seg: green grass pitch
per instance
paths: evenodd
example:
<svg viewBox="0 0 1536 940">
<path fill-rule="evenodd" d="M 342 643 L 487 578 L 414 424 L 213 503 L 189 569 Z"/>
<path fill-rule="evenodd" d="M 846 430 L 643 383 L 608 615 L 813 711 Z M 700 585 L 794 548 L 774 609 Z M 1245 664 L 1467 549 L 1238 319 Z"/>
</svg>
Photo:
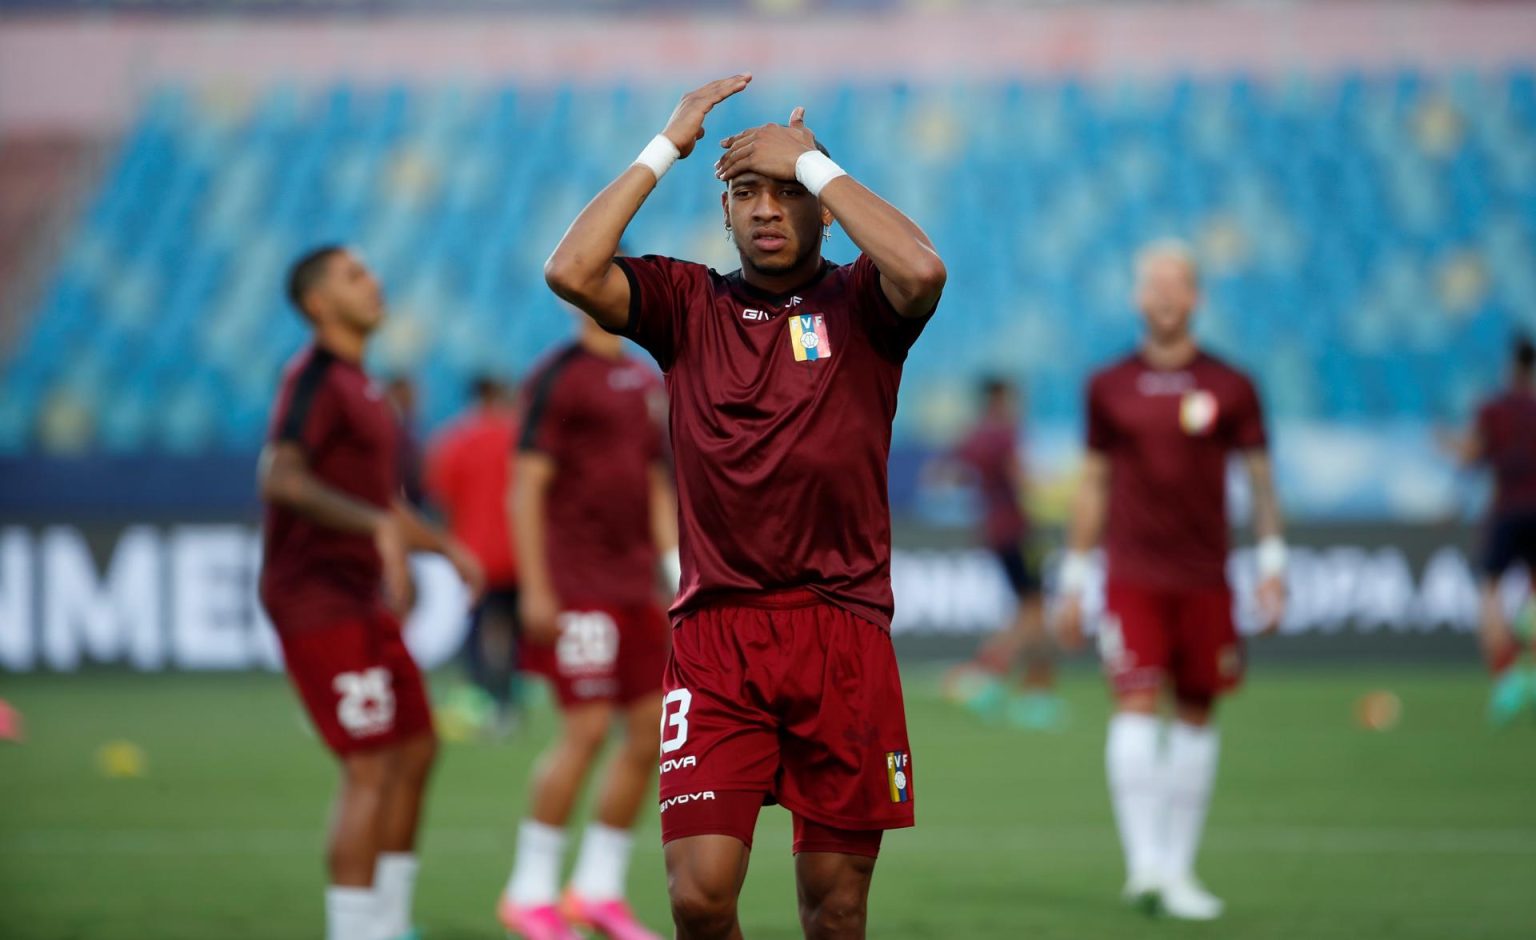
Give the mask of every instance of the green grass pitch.
<svg viewBox="0 0 1536 940">
<path fill-rule="evenodd" d="M 887 836 L 871 902 L 872 938 L 1429 938 L 1536 937 L 1536 724 L 1495 733 L 1481 722 L 1485 679 L 1470 669 L 1259 670 L 1224 713 L 1223 767 L 1200 868 L 1210 887 L 1228 901 L 1228 917 L 1213 926 L 1153 922 L 1117 904 L 1120 864 L 1102 779 L 1101 754 L 1106 704 L 1099 682 L 1086 671 L 1070 674 L 1064 688 L 1075 713 L 1072 729 L 1056 737 L 986 728 L 939 700 L 934 672 L 917 670 L 907 677 L 919 828 Z M 320 937 L 321 837 L 333 772 L 279 676 L 146 676 L 112 673 L 69 677 L 6 676 L 0 690 L 28 719 L 28 742 L 0 745 L 0 936 L 12 940 L 219 940 Z M 544 709 L 512 744 L 449 744 L 433 791 L 424 838 L 418 917 L 428 940 L 498 938 L 491 907 L 506 875 L 528 766 L 553 723 Z M 765 809 L 741 911 L 749 938 L 797 938 L 786 813 Z M 633 902 L 654 928 L 665 923 L 664 883 L 654 815 L 645 819 L 630 880 Z M 1394 690 L 1405 703 L 1403 723 L 1389 734 L 1358 731 L 1351 718 L 1354 699 L 1374 687 Z M 133 740 L 148 756 L 148 775 L 140 779 L 106 779 L 93 768 L 96 748 L 113 739 Z"/>
</svg>

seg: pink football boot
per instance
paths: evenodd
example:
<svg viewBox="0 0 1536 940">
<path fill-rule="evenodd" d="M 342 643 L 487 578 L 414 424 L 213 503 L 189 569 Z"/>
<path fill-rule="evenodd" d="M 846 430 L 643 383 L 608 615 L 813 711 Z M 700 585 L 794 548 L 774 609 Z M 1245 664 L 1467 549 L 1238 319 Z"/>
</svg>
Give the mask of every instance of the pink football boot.
<svg viewBox="0 0 1536 940">
<path fill-rule="evenodd" d="M 570 927 L 556 904 L 547 904 L 528 907 L 518 906 L 503 896 L 498 906 L 498 918 L 510 935 L 528 940 L 582 940 L 581 936 Z"/>
<path fill-rule="evenodd" d="M 593 930 L 609 940 L 663 940 L 659 935 L 649 930 L 640 923 L 627 903 L 622 899 L 598 902 L 586 901 L 568 890 L 562 902 L 562 911 L 570 922 Z"/>
</svg>

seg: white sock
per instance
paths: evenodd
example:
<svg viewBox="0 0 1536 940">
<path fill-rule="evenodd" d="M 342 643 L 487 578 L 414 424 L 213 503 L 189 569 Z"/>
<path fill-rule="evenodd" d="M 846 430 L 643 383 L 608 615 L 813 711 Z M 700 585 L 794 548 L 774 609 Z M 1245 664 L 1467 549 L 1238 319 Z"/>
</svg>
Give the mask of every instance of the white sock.
<svg viewBox="0 0 1536 940">
<path fill-rule="evenodd" d="M 1151 715 L 1120 713 L 1111 718 L 1106 747 L 1106 768 L 1113 807 L 1129 878 L 1146 878 L 1155 874 L 1163 857 L 1161 834 L 1164 804 L 1161 763 L 1158 752 L 1159 720 Z"/>
<path fill-rule="evenodd" d="M 325 893 L 326 929 L 326 940 L 376 940 L 378 909 L 374 892 L 371 888 L 329 886 Z"/>
<path fill-rule="evenodd" d="M 374 886 L 380 919 L 379 928 L 383 940 L 393 940 L 406 934 L 411 929 L 413 893 L 419 864 L 415 853 L 380 853 L 376 864 Z"/>
<path fill-rule="evenodd" d="M 554 904 L 558 898 L 560 864 L 566 835 L 562 828 L 546 825 L 533 820 L 523 820 L 519 829 L 514 867 L 506 889 L 507 896 L 516 906 L 527 907 Z"/>
<path fill-rule="evenodd" d="M 1174 722 L 1168 736 L 1165 785 L 1166 791 L 1165 870 L 1169 877 L 1189 877 L 1192 873 L 1214 784 L 1219 754 L 1219 733 L 1213 728 Z"/>
<path fill-rule="evenodd" d="M 593 822 L 586 829 L 572 880 L 572 890 L 584 900 L 598 902 L 618 900 L 624 897 L 626 876 L 633 838 L 630 832 Z"/>
</svg>

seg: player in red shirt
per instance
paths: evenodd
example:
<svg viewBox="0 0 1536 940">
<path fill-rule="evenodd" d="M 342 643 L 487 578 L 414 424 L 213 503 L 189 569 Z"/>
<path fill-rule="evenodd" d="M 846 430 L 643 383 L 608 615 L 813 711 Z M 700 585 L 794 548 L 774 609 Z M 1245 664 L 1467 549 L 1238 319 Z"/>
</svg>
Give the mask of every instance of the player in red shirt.
<svg viewBox="0 0 1536 940">
<path fill-rule="evenodd" d="M 1494 498 L 1487 523 L 1482 568 L 1482 645 L 1496 682 L 1489 703 L 1489 720 L 1504 725 L 1536 703 L 1536 671 L 1516 668 L 1523 643 L 1514 634 L 1506 616 L 1500 590 L 1501 579 L 1512 566 L 1523 563 L 1536 588 L 1536 344 L 1522 336 L 1514 344 L 1509 385 L 1504 392 L 1480 406 L 1473 429 L 1454 445 L 1463 464 L 1488 467 L 1494 478 Z"/>
<path fill-rule="evenodd" d="M 1064 644 L 1080 643 L 1090 553 L 1103 534 L 1107 565 L 1106 612 L 1099 634 L 1100 652 L 1118 698 L 1105 752 L 1109 784 L 1128 870 L 1127 898 L 1188 920 L 1219 917 L 1222 906 L 1194 877 L 1193 866 L 1216 772 L 1219 737 L 1211 722 L 1215 699 L 1241 682 L 1243 659 L 1226 574 L 1228 554 L 1227 469 L 1231 455 L 1239 455 L 1251 478 L 1259 565 L 1258 599 L 1265 631 L 1277 630 L 1285 607 L 1285 549 L 1258 394 L 1248 377 L 1198 348 L 1189 327 L 1199 301 L 1198 269 L 1182 244 L 1167 242 L 1148 247 L 1138 258 L 1136 300 L 1146 323 L 1140 351 L 1094 375 L 1089 385 L 1087 458 L 1070 525 L 1068 554 L 1061 569 L 1058 630 Z M 1171 693 L 1173 717 L 1164 742 L 1159 717 L 1165 692 Z"/>
<path fill-rule="evenodd" d="M 427 451 L 424 483 L 427 492 L 446 517 L 451 531 L 476 557 L 485 573 L 487 590 L 472 612 L 464 649 L 465 667 L 481 698 L 469 710 L 471 720 L 483 721 L 486 698 L 495 710 L 495 727 L 504 733 L 512 724 L 516 699 L 518 572 L 510 518 L 512 468 L 517 432 L 516 408 L 506 388 L 494 379 L 483 375 L 472 382 L 473 406 L 431 440 Z"/>
<path fill-rule="evenodd" d="M 869 887 L 882 830 L 913 825 L 913 779 L 897 666 L 888 631 L 892 608 L 887 462 L 902 363 L 938 302 L 947 272 L 928 239 L 913 222 L 836 166 L 794 110 L 788 126 L 768 125 L 726 137 L 715 174 L 727 184 L 721 199 L 724 223 L 741 258 L 741 270 L 728 274 L 665 257 L 615 258 L 621 235 L 668 167 L 693 152 L 710 109 L 750 83 L 742 73 L 685 95 L 661 134 L 581 212 L 545 267 L 550 287 L 606 328 L 632 338 L 649 351 L 666 374 L 680 510 L 682 587 L 672 610 L 672 653 L 666 667 L 661 752 L 661 821 L 674 923 L 680 938 L 739 937 L 736 909 L 759 807 L 774 800 L 793 812 L 800 919 L 807 937 L 863 937 Z M 822 259 L 823 232 L 836 220 L 863 253 L 849 266 Z"/>
<path fill-rule="evenodd" d="M 287 295 L 313 327 L 313 342 L 292 360 L 283 378 L 259 472 L 261 496 L 266 505 L 260 597 L 281 641 L 288 673 L 321 738 L 338 757 L 342 774 L 328 841 L 330 884 L 326 894 L 327 940 L 388 940 L 412 936 L 410 906 L 417 865 L 414 848 L 421 802 L 437 748 L 422 678 L 404 643 L 397 612 L 408 600 L 407 551 L 422 550 L 444 553 L 475 593 L 482 578 L 477 563 L 461 545 L 421 520 L 403 500 L 398 457 L 398 425 L 389 402 L 361 367 L 367 342 L 382 321 L 385 307 L 377 280 L 353 252 L 333 245 L 306 254 L 291 268 Z"/>
<path fill-rule="evenodd" d="M 997 560 L 1017 603 L 1007 626 L 986 641 L 971 664 L 960 667 L 960 674 L 979 675 L 980 683 L 962 683 L 965 704 L 985 718 L 1005 717 L 1015 725 L 1034 730 L 1057 730 L 1065 720 L 1064 706 L 1054 693 L 1055 673 L 1051 640 L 1046 630 L 1040 577 L 1026 549 L 1031 527 L 1023 506 L 1028 483 L 1020 456 L 1019 413 L 1016 391 L 1011 383 L 999 378 L 988 378 L 981 383 L 982 415 L 938 469 L 958 468 L 970 477 L 980 498 L 982 542 Z M 1010 701 L 1003 681 L 1023 659 L 1022 694 Z"/>
</svg>

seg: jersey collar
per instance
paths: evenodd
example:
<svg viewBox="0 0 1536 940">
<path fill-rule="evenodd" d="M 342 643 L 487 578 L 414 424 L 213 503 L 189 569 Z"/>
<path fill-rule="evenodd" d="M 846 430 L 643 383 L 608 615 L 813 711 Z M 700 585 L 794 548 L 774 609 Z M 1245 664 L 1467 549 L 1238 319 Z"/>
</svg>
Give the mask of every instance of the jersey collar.
<svg viewBox="0 0 1536 940">
<path fill-rule="evenodd" d="M 740 292 L 757 301 L 768 303 L 774 306 L 782 306 L 795 296 L 801 296 L 823 280 L 832 269 L 836 267 L 831 261 L 823 259 L 820 267 L 806 282 L 792 289 L 778 293 L 767 291 L 746 281 L 740 269 L 728 274 L 725 279 L 732 289 Z"/>
</svg>

